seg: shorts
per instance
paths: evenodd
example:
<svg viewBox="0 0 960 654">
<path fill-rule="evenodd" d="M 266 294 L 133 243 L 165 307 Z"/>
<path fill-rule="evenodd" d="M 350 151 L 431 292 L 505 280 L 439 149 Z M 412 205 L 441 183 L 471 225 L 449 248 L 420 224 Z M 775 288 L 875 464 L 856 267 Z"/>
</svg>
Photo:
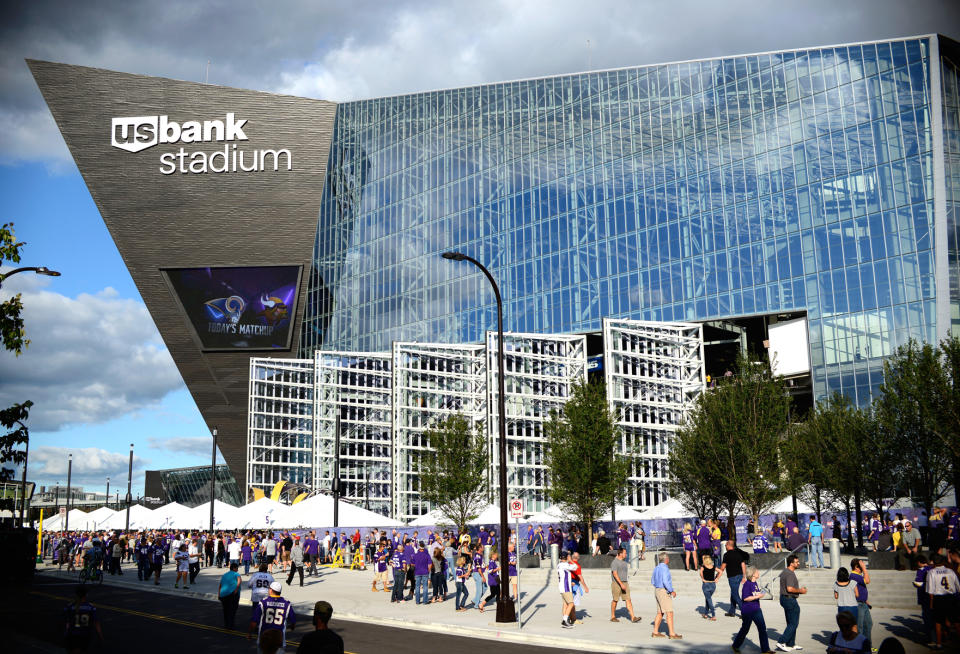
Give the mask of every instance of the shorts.
<svg viewBox="0 0 960 654">
<path fill-rule="evenodd" d="M 780 544 L 782 544 L 782 537 L 778 536 L 773 536 L 773 543 Z"/>
<path fill-rule="evenodd" d="M 516 574 L 512 574 L 508 576 L 511 583 L 516 583 L 518 579 L 518 575 Z"/>
<path fill-rule="evenodd" d="M 673 612 L 672 597 L 664 588 L 655 588 L 655 597 L 658 608 L 658 612 L 665 614 Z"/>
<path fill-rule="evenodd" d="M 265 562 L 268 566 L 273 564 L 275 559 L 275 555 L 265 555 Z"/>
<path fill-rule="evenodd" d="M 935 623 L 944 624 L 949 620 L 954 622 L 957 608 L 955 596 L 949 595 L 934 595 L 931 613 L 931 617 Z"/>
<path fill-rule="evenodd" d="M 562 601 L 566 604 L 573 604 L 574 602 L 573 596 L 572 592 L 562 592 L 561 595 Z"/>
<path fill-rule="evenodd" d="M 615 580 L 611 584 L 612 601 L 616 602 L 622 599 L 625 601 L 630 601 L 630 591 L 629 584 L 627 583 L 622 584 L 622 590 L 620 585 Z"/>
<path fill-rule="evenodd" d="M 374 582 L 383 582 L 385 585 L 388 581 L 388 574 L 387 570 L 382 572 L 376 572 L 374 578 Z"/>
<path fill-rule="evenodd" d="M 290 552 L 284 552 L 284 553 L 280 555 L 280 560 L 283 561 L 289 561 L 290 559 Z"/>
</svg>

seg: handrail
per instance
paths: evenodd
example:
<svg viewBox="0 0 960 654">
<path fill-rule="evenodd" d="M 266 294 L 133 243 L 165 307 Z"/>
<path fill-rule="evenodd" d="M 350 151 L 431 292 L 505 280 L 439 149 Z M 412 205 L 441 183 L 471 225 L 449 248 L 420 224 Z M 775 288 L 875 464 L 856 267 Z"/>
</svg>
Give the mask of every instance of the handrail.
<svg viewBox="0 0 960 654">
<path fill-rule="evenodd" d="M 787 566 L 787 560 L 790 555 L 796 554 L 802 550 L 806 550 L 807 557 L 806 561 L 809 565 L 810 558 L 809 543 L 804 543 L 794 549 L 785 553 L 783 559 L 778 561 L 761 572 L 758 582 L 758 586 L 764 591 L 765 595 L 763 599 L 773 599 L 770 587 L 770 581 L 763 583 L 764 577 L 778 568 L 782 565 L 784 570 Z"/>
</svg>

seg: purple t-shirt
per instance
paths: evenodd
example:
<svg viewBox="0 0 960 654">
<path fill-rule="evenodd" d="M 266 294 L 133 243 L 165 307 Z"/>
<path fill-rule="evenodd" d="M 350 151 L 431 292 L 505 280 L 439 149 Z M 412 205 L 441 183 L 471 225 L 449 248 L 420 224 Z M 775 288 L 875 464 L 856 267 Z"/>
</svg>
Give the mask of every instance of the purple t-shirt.
<svg viewBox="0 0 960 654">
<path fill-rule="evenodd" d="M 682 535 L 683 542 L 683 546 L 685 550 L 691 551 L 695 549 L 692 532 L 686 531 Z"/>
<path fill-rule="evenodd" d="M 757 593 L 759 589 L 758 584 L 753 581 L 747 581 L 743 583 L 741 596 L 743 600 L 741 611 L 744 615 L 750 615 L 760 610 L 760 604 L 759 600 L 747 601 L 745 599 Z"/>
<path fill-rule="evenodd" d="M 482 546 L 487 544 L 489 539 L 489 537 L 488 533 L 484 530 L 480 532 L 479 537 L 479 541 Z"/>
<path fill-rule="evenodd" d="M 412 557 L 412 561 L 414 568 L 415 575 L 425 575 L 429 574 L 432 561 L 429 553 L 424 550 L 418 550 Z"/>
<path fill-rule="evenodd" d="M 249 545 L 241 546 L 241 561 L 248 561 L 252 560 L 252 550 Z"/>
<path fill-rule="evenodd" d="M 517 555 L 515 551 L 508 553 L 508 576 L 517 576 Z"/>
<path fill-rule="evenodd" d="M 499 577 L 496 571 L 498 566 L 498 562 L 492 560 L 488 562 L 487 567 L 488 572 L 487 577 L 487 581 L 489 586 L 499 586 Z"/>
<path fill-rule="evenodd" d="M 698 529 L 696 534 L 697 546 L 700 549 L 709 549 L 712 547 L 710 530 L 706 525 L 701 525 Z"/>
<path fill-rule="evenodd" d="M 862 575 L 858 573 L 850 573 L 849 580 L 857 584 L 857 595 L 858 602 L 868 602 L 868 590 Z"/>
<path fill-rule="evenodd" d="M 319 541 L 314 538 L 307 538 L 304 542 L 304 553 L 308 555 L 318 555 L 319 551 Z"/>
<path fill-rule="evenodd" d="M 377 568 L 377 572 L 381 573 L 386 571 L 387 567 L 387 555 L 386 551 L 381 551 L 376 553 Z"/>
<path fill-rule="evenodd" d="M 477 572 L 481 571 L 483 566 L 483 559 L 482 555 L 478 552 L 473 555 L 472 560 L 474 568 Z"/>
</svg>

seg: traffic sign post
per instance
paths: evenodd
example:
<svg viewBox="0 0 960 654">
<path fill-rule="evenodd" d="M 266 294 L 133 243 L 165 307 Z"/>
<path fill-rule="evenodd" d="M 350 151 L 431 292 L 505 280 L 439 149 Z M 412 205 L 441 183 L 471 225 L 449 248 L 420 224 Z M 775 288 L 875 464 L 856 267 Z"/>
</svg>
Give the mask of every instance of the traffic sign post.
<svg viewBox="0 0 960 654">
<path fill-rule="evenodd" d="M 509 504 L 510 506 L 511 517 L 513 517 L 516 521 L 523 517 L 523 499 L 511 499 Z"/>
<path fill-rule="evenodd" d="M 520 577 L 521 573 L 520 556 L 520 535 L 519 524 L 520 520 L 523 516 L 523 499 L 515 498 L 509 501 L 510 512 L 515 521 L 515 528 L 514 533 L 517 562 L 517 588 L 516 611 L 517 621 L 518 627 L 522 629 L 522 619 L 520 597 Z M 509 562 L 506 562 L 508 567 L 509 571 Z"/>
</svg>

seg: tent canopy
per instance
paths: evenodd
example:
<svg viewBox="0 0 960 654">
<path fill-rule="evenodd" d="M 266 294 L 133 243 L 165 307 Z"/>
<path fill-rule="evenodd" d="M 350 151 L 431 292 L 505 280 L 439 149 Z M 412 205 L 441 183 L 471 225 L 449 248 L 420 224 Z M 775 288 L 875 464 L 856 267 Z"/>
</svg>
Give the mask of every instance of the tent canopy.
<svg viewBox="0 0 960 654">
<path fill-rule="evenodd" d="M 640 513 L 638 519 L 643 520 L 668 519 L 676 518 L 691 517 L 692 515 L 691 511 L 684 507 L 682 503 L 675 498 L 670 498 L 652 507 L 651 507 Z"/>
<path fill-rule="evenodd" d="M 291 526 L 314 527 L 324 527 L 333 525 L 333 511 L 334 501 L 332 497 L 325 495 L 319 494 L 308 498 L 290 507 L 294 522 Z M 402 526 L 402 523 L 350 503 L 341 501 L 338 510 L 338 528 L 360 528 L 378 526 Z"/>
<path fill-rule="evenodd" d="M 480 512 L 477 517 L 467 523 L 470 525 L 476 525 L 499 524 L 500 520 L 500 507 L 492 504 L 487 504 Z"/>
<path fill-rule="evenodd" d="M 130 507 L 130 512 L 129 525 L 131 529 L 146 529 L 153 511 L 139 504 L 135 504 Z M 123 529 L 126 527 L 126 509 L 117 512 L 102 523 L 99 528 L 112 530 Z"/>
</svg>

